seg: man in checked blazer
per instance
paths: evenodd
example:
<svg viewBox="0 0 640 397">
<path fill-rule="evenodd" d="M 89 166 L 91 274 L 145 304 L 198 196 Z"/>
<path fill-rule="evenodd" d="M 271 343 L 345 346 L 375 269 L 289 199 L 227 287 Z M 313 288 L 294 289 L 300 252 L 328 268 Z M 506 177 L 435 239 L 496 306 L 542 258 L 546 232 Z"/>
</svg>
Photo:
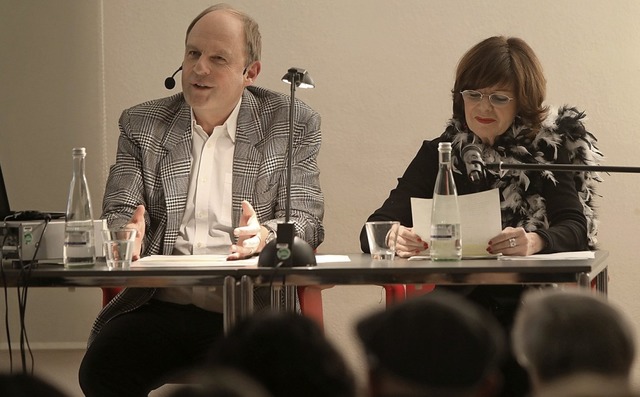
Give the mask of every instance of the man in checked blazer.
<svg viewBox="0 0 640 397">
<path fill-rule="evenodd" d="M 153 255 L 227 254 L 229 260 L 240 259 L 260 251 L 275 235 L 277 221 L 283 220 L 286 202 L 286 161 L 289 129 L 288 116 L 289 96 L 252 86 L 260 71 L 261 40 L 257 23 L 247 15 L 223 3 L 204 10 L 187 29 L 182 70 L 182 93 L 144 103 L 124 111 L 120 119 L 120 135 L 115 165 L 111 167 L 104 196 L 103 215 L 111 227 L 124 226 L 134 227 L 139 231 L 134 257 Z M 179 369 L 192 366 L 204 358 L 210 345 L 222 334 L 222 304 L 220 292 L 203 287 L 158 289 L 126 288 L 104 308 L 95 321 L 79 374 L 81 386 L 86 396 L 144 396 L 163 383 L 164 378 Z M 296 101 L 291 199 L 291 219 L 295 224 L 296 234 L 315 248 L 324 240 L 323 223 L 324 204 L 316 158 L 321 145 L 320 116 L 301 101 Z"/>
</svg>

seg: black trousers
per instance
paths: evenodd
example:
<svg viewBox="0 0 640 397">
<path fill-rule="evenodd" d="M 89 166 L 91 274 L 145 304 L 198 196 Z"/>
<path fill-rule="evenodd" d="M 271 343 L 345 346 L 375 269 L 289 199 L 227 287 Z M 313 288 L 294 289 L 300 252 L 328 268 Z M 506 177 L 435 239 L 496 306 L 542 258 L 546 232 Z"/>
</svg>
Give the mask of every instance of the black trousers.
<svg viewBox="0 0 640 397">
<path fill-rule="evenodd" d="M 80 366 L 79 375 L 80 386 L 87 397 L 146 397 L 150 391 L 162 385 L 173 375 L 203 363 L 212 344 L 223 335 L 223 314 L 206 311 L 192 305 L 181 305 L 154 300 L 132 312 L 118 316 L 106 324 L 88 349 Z"/>
</svg>

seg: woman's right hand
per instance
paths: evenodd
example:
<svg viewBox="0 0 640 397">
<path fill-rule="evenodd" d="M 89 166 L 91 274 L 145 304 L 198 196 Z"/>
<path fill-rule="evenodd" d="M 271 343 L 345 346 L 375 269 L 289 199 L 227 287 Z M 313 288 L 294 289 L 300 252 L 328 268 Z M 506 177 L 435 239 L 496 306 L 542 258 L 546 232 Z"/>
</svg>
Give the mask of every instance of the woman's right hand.
<svg viewBox="0 0 640 397">
<path fill-rule="evenodd" d="M 429 244 L 425 241 L 410 228 L 400 226 L 398 230 L 398 236 L 396 244 L 396 254 L 401 257 L 408 257 L 420 254 L 423 251 L 429 248 Z"/>
</svg>

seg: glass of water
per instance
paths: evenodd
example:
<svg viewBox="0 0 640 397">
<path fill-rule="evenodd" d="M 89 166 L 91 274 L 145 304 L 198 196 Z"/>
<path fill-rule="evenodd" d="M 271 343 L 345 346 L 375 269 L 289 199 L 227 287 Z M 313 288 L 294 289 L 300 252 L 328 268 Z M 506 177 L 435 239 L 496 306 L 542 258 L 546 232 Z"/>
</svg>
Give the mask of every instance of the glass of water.
<svg viewBox="0 0 640 397">
<path fill-rule="evenodd" d="M 400 223 L 397 221 L 372 221 L 365 224 L 372 259 L 377 260 L 393 260 L 395 256 L 397 236 Z"/>
<path fill-rule="evenodd" d="M 128 269 L 131 264 L 137 230 L 132 228 L 119 228 L 117 229 L 113 229 L 103 230 L 103 245 L 107 267 L 111 270 L 116 269 Z"/>
</svg>

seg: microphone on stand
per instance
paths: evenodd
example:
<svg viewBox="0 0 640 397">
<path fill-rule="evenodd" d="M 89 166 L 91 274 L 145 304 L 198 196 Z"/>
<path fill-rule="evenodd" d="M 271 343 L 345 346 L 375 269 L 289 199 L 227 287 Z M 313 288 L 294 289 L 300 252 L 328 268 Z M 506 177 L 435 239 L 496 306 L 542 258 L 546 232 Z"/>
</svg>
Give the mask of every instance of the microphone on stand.
<svg viewBox="0 0 640 397">
<path fill-rule="evenodd" d="M 291 185 L 293 142 L 295 107 L 295 91 L 297 87 L 304 88 L 313 88 L 315 84 L 305 69 L 291 67 L 281 80 L 291 84 L 289 119 L 289 136 L 288 134 L 286 193 L 285 222 L 277 224 L 277 237 L 267 244 L 260 253 L 258 260 L 258 267 L 282 267 L 315 266 L 316 262 L 315 254 L 311 246 L 303 239 L 295 235 L 294 223 L 290 221 L 291 207 Z"/>
<path fill-rule="evenodd" d="M 467 175 L 469 179 L 472 183 L 477 185 L 481 183 L 485 180 L 485 164 L 482 158 L 481 150 L 478 146 L 473 144 L 470 144 L 465 146 L 462 150 L 462 157 L 466 167 Z"/>
<path fill-rule="evenodd" d="M 174 88 L 176 84 L 174 77 L 178 72 L 182 70 L 182 66 L 180 66 L 171 76 L 166 78 L 164 84 L 166 89 L 170 89 L 169 90 Z"/>
<path fill-rule="evenodd" d="M 485 163 L 481 156 L 482 151 L 477 145 L 469 144 L 462 149 L 462 156 L 467 170 L 467 174 L 470 180 L 475 183 L 482 181 L 485 176 L 486 169 L 502 171 L 508 170 L 543 171 L 585 172 L 589 171 L 596 172 L 640 173 L 640 167 L 628 166 L 609 166 L 578 164 L 530 163 L 506 163 L 502 162 L 494 163 Z"/>
<path fill-rule="evenodd" d="M 485 168 L 499 171 L 508 170 L 529 170 L 552 171 L 581 172 L 585 171 L 602 172 L 637 173 L 640 173 L 640 167 L 624 166 L 608 166 L 594 165 L 572 164 L 537 164 L 519 163 L 517 164 L 500 162 L 498 163 L 486 163 Z"/>
</svg>

